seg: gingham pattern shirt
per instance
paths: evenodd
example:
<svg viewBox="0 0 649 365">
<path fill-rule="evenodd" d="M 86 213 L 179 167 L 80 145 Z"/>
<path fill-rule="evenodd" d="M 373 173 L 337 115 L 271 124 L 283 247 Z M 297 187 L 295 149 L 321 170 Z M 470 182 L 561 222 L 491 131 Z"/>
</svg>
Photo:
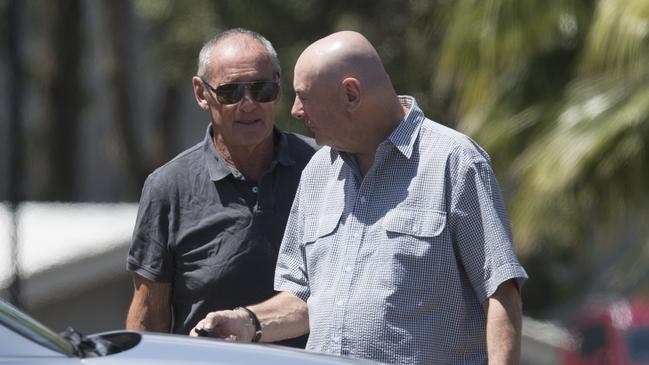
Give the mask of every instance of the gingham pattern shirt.
<svg viewBox="0 0 649 365">
<path fill-rule="evenodd" d="M 487 360 L 485 332 L 486 320 L 482 304 L 504 280 L 516 278 L 520 287 L 527 276 L 514 254 L 506 210 L 487 154 L 468 137 L 425 118 L 413 97 L 402 96 L 401 103 L 410 108 L 405 118 L 376 151 L 374 163 L 362 178 L 353 157 L 326 147 L 319 150 L 304 170 L 292 208 L 279 255 L 275 278 L 275 290 L 291 292 L 308 303 L 310 332 L 307 349 L 376 360 L 392 364 L 485 364 Z"/>
</svg>

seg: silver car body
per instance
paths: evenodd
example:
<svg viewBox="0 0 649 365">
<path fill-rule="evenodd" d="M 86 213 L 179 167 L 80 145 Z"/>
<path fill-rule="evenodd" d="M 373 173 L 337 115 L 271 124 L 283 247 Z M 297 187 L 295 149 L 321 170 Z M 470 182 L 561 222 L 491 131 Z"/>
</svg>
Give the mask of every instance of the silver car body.
<svg viewBox="0 0 649 365">
<path fill-rule="evenodd" d="M 79 364 L 169 365 L 174 364 L 198 365 L 202 364 L 221 365 L 299 365 L 362 365 L 379 364 L 374 362 L 314 353 L 301 350 L 270 345 L 227 342 L 219 339 L 203 338 L 191 338 L 187 336 L 120 331 L 106 332 L 88 336 L 85 340 L 112 349 L 103 355 L 84 356 L 70 340 L 57 334 L 9 304 L 0 300 L 0 364 L 66 365 Z"/>
</svg>

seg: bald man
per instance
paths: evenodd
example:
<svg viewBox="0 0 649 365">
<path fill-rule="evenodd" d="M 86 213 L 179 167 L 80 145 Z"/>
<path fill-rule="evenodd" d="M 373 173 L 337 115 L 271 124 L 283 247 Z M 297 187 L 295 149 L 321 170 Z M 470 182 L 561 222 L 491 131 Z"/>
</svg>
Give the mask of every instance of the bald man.
<svg viewBox="0 0 649 365">
<path fill-rule="evenodd" d="M 304 120 L 314 133 L 317 143 L 327 145 L 316 153 L 303 172 L 280 251 L 275 276 L 275 289 L 282 293 L 261 304 L 250 306 L 255 321 L 236 311 L 210 313 L 197 329 L 245 342 L 261 330 L 263 342 L 310 332 L 307 349 L 397 364 L 516 364 L 520 357 L 521 303 L 519 291 L 527 276 L 514 253 L 507 215 L 488 155 L 468 137 L 426 118 L 413 97 L 397 95 L 376 51 L 366 38 L 355 32 L 339 32 L 313 43 L 301 54 L 295 66 L 294 85 L 296 96 L 291 114 Z"/>
</svg>

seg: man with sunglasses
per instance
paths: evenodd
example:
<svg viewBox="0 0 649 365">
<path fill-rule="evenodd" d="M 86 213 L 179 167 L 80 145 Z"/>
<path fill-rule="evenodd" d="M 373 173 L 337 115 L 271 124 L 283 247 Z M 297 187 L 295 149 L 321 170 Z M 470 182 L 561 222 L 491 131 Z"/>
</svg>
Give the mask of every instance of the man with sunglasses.
<svg viewBox="0 0 649 365">
<path fill-rule="evenodd" d="M 208 314 L 192 333 L 204 332 L 246 342 L 261 332 L 261 341 L 271 341 L 309 332 L 308 350 L 365 358 L 392 364 L 516 364 L 520 359 L 521 323 L 521 300 L 519 290 L 528 276 L 515 255 L 507 214 L 487 153 L 467 136 L 427 119 L 413 97 L 397 95 L 374 47 L 361 35 L 354 32 L 338 32 L 313 43 L 301 54 L 295 66 L 294 87 L 296 94 L 292 112 L 313 130 L 317 143 L 327 145 L 316 153 L 303 172 L 280 250 L 275 277 L 275 287 L 280 293 L 268 301 L 247 307 L 253 312 L 259 332 L 250 327 L 245 312 L 221 311 Z"/>
<path fill-rule="evenodd" d="M 126 325 L 129 329 L 187 334 L 195 324 L 211 310 L 236 309 L 247 314 L 245 306 L 274 296 L 273 274 L 284 229 L 302 170 L 316 149 L 313 139 L 284 132 L 275 127 L 275 116 L 280 94 L 281 69 L 276 53 L 269 41 L 259 34 L 245 29 L 237 28 L 218 34 L 200 50 L 197 75 L 192 78 L 194 94 L 199 107 L 209 115 L 211 120 L 204 140 L 150 174 L 143 188 L 138 215 L 126 267 L 133 272 L 134 294 Z M 303 347 L 305 337 L 282 343 Z"/>
</svg>

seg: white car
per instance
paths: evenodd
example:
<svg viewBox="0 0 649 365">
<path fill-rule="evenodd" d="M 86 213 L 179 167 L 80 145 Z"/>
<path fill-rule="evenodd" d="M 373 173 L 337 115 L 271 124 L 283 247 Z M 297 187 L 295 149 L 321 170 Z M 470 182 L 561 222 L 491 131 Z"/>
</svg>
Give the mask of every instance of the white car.
<svg viewBox="0 0 649 365">
<path fill-rule="evenodd" d="M 270 345 L 236 343 L 210 338 L 191 338 L 187 336 L 120 331 L 106 332 L 85 337 L 70 328 L 62 334 L 57 334 L 16 308 L 4 301 L 0 300 L 0 364 L 36 365 L 109 364 L 139 365 L 146 364 L 165 365 L 163 364 L 260 365 L 369 365 L 378 363 L 310 352 L 302 350 Z"/>
</svg>

